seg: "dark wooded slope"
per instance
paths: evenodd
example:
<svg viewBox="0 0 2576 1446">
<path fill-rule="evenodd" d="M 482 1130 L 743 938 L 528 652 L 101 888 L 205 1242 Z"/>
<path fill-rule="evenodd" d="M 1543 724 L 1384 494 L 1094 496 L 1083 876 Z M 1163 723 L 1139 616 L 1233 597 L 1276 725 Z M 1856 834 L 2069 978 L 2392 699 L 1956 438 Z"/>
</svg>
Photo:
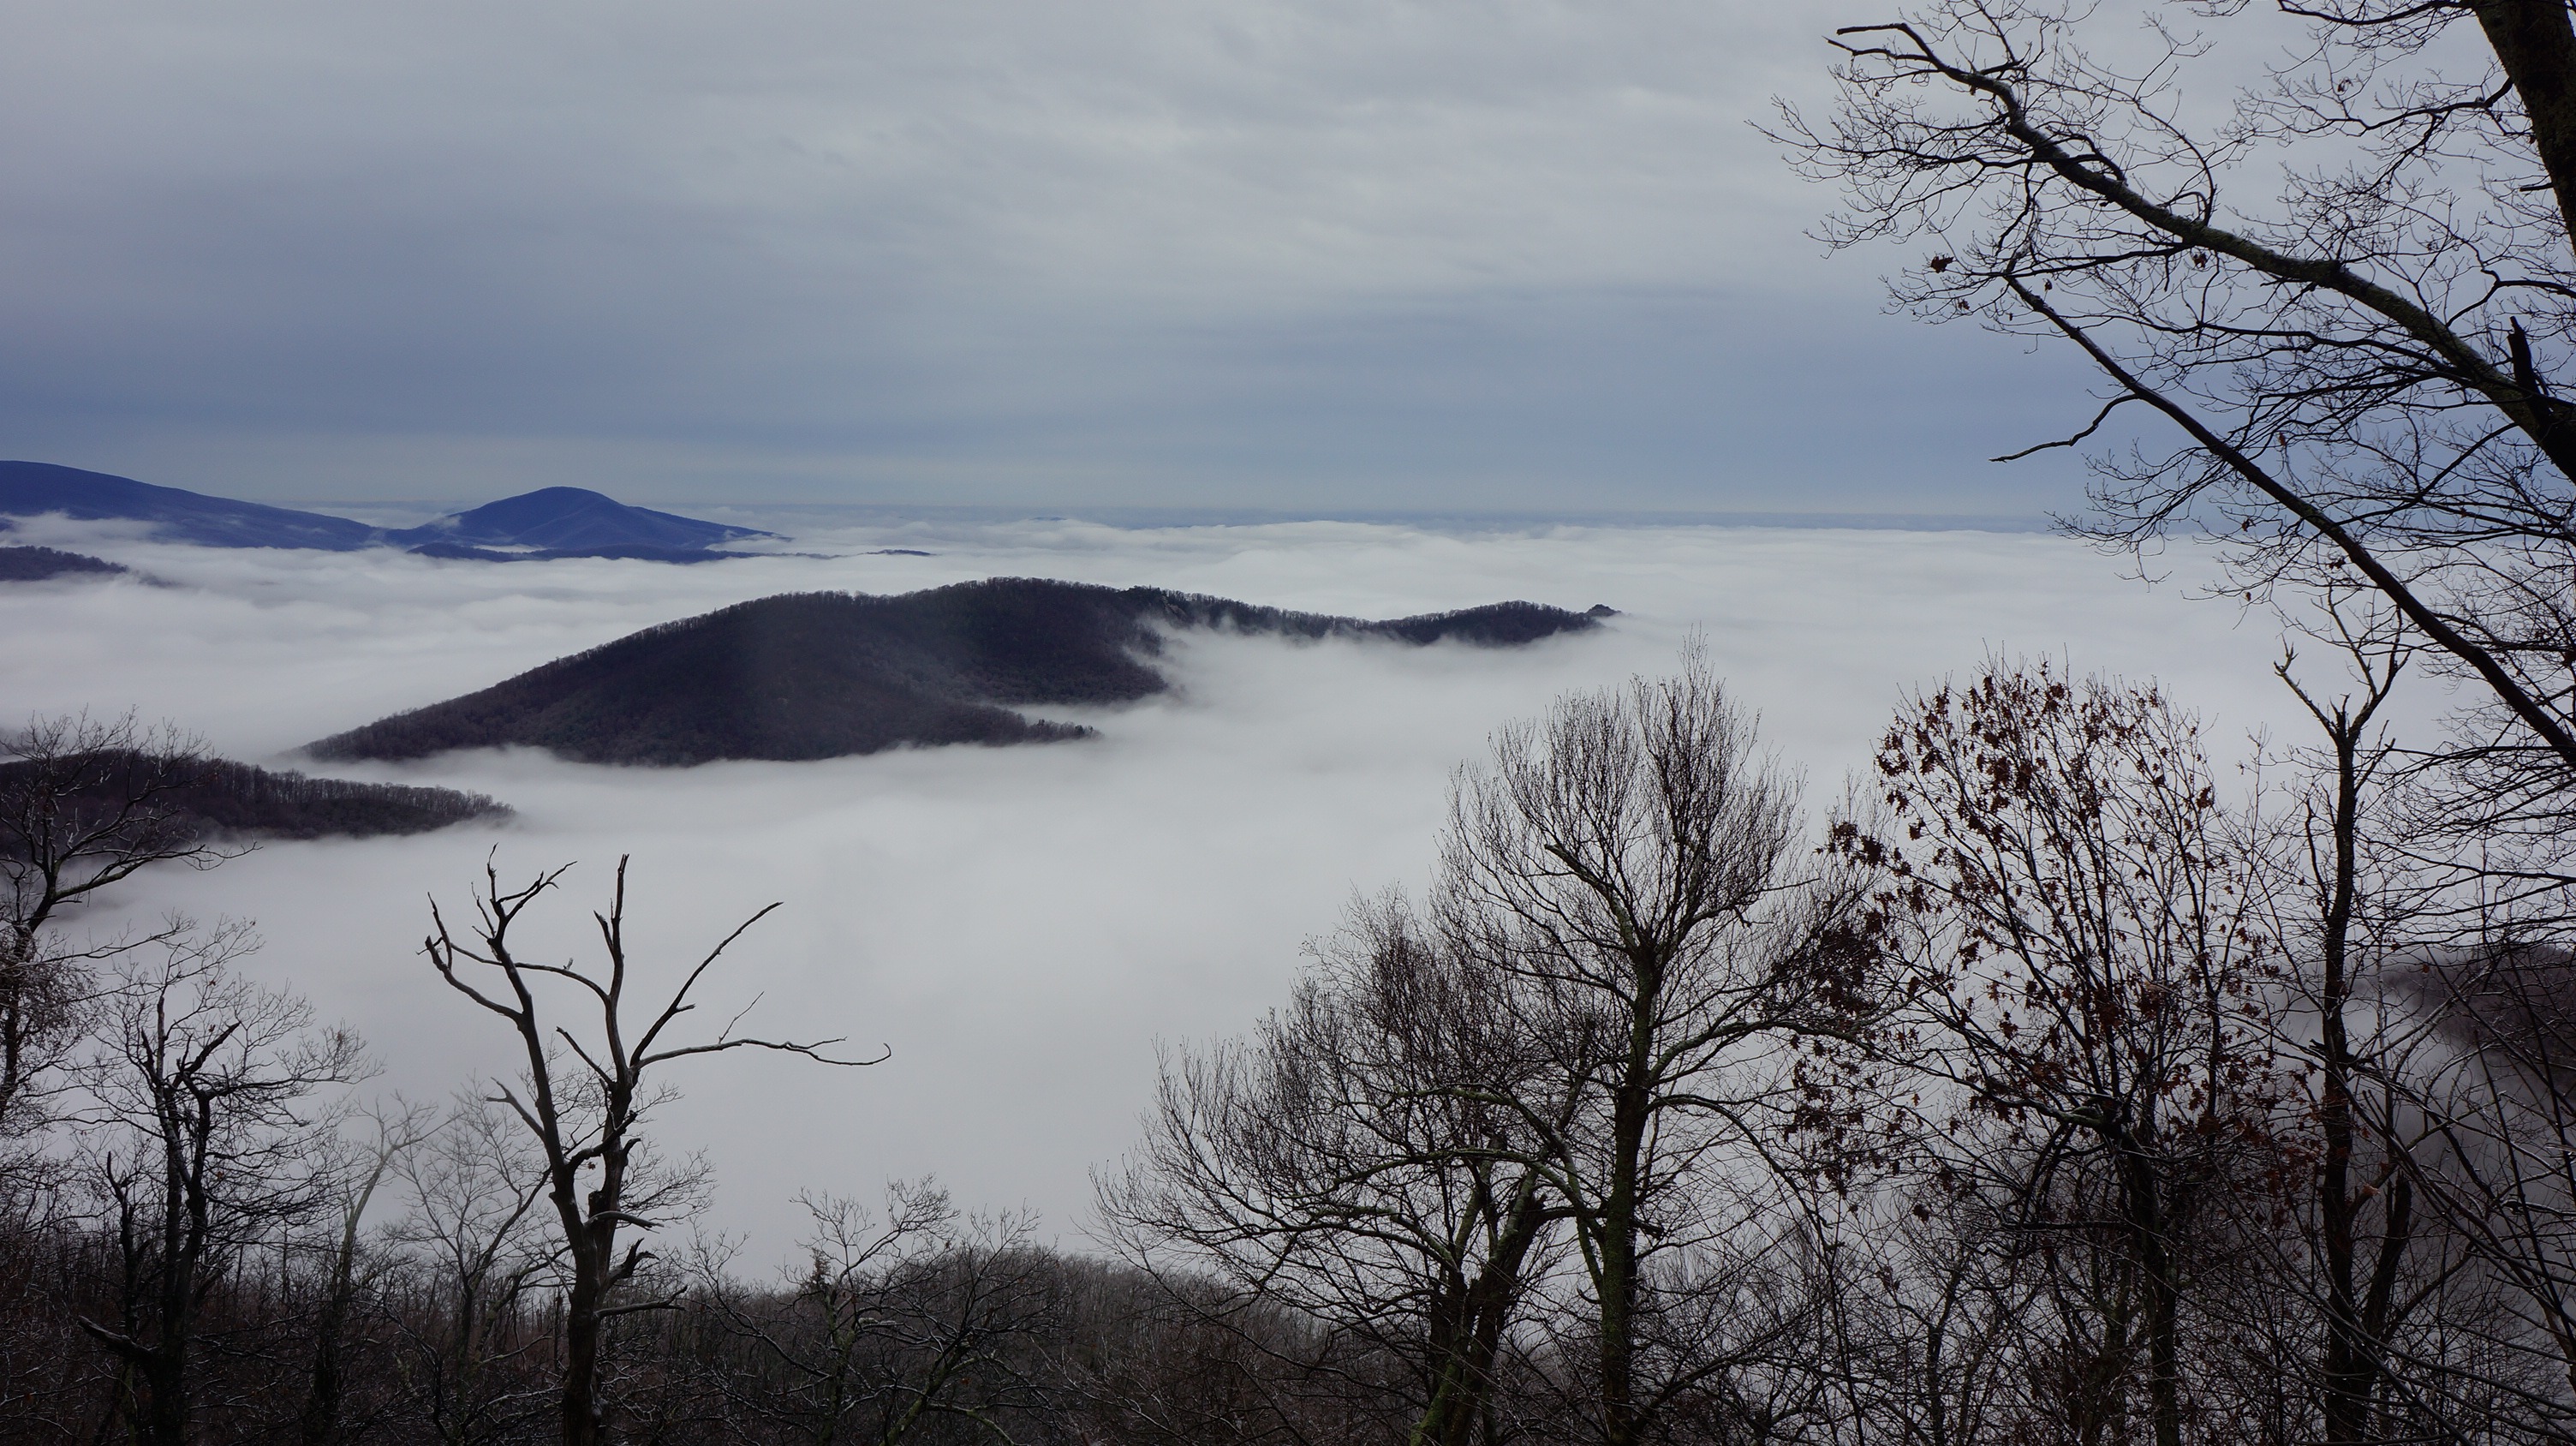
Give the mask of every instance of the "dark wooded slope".
<svg viewBox="0 0 2576 1446">
<path fill-rule="evenodd" d="M 155 810 L 175 815 L 194 834 L 307 839 L 328 836 L 357 837 L 416 834 L 471 820 L 499 820 L 513 811 L 489 797 L 446 789 L 315 778 L 223 760 L 207 760 L 187 785 L 166 790 L 154 784 Z M 69 804 L 76 810 L 90 802 L 106 808 L 139 795 L 130 777 L 138 762 L 132 753 L 82 754 L 73 772 L 87 783 L 70 791 Z M 0 798 L 27 786 L 34 764 L 0 762 Z M 156 780 L 169 777 L 164 767 L 147 769 Z"/>
<path fill-rule="evenodd" d="M 111 576 L 125 573 L 127 569 L 120 565 L 87 555 L 36 546 L 0 546 L 0 581 L 32 581 L 72 575 Z"/>
<path fill-rule="evenodd" d="M 1513 645 L 1598 625 L 1592 617 L 1519 601 L 1383 623 L 1299 613 L 1150 588 L 1117 589 L 1035 579 L 994 579 L 892 597 L 817 593 L 762 599 L 644 631 L 514 677 L 485 690 L 369 724 L 309 746 L 322 758 L 408 759 L 461 748 L 532 744 L 582 761 L 682 765 L 724 759 L 800 760 L 866 753 L 901 744 L 1011 743 L 1076 738 L 1089 730 L 1021 716 L 1020 707 L 1126 703 L 1169 686 L 1150 661 L 1160 651 L 1162 627 L 1220 628 L 1301 637 L 1381 637 L 1420 645 L 1450 639 L 1486 645 Z"/>
</svg>

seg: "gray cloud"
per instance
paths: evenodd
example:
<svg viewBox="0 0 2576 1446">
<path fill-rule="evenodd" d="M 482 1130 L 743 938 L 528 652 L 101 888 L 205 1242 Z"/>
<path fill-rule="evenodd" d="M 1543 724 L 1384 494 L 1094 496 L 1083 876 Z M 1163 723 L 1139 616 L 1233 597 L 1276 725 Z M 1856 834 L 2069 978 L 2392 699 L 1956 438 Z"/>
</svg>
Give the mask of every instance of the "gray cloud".
<svg viewBox="0 0 2576 1446">
<path fill-rule="evenodd" d="M 267 0 L 216 10 L 166 3 L 29 6 L 0 65 L 0 187 L 12 200 L 0 241 L 0 423 L 14 451 L 214 490 L 284 498 L 479 497 L 560 480 L 636 497 L 1373 507 L 1774 507 L 1935 511 L 2029 511 L 2074 499 L 2062 458 L 2004 475 L 1975 462 L 2071 414 L 2079 380 L 1990 339 L 1878 317 L 1870 258 L 1820 261 L 1800 232 L 1831 199 L 1795 181 L 1748 126 L 1775 92 L 1818 93 L 1835 6 L 1612 4 L 965 3 L 324 6 Z"/>
<path fill-rule="evenodd" d="M 591 768 L 521 753 L 464 755 L 364 775 L 486 790 L 521 809 L 511 826 L 402 840 L 274 845 L 212 873 L 155 878 L 130 907 L 255 917 L 270 942 L 254 966 L 360 1027 L 387 1063 L 384 1085 L 431 1096 L 507 1057 L 413 955 L 430 895 L 460 901 L 491 847 L 511 873 L 582 860 L 551 923 L 555 948 L 571 954 L 617 854 L 636 855 L 639 933 L 664 971 L 771 898 L 788 906 L 746 942 L 725 1002 L 764 996 L 756 1021 L 892 1045 L 887 1065 L 840 1074 L 773 1060 L 726 1059 L 696 1073 L 660 1128 L 675 1145 L 707 1149 L 724 1182 L 717 1220 L 771 1252 L 789 1238 L 795 1187 L 866 1192 L 885 1177 L 937 1172 L 971 1202 L 1038 1205 L 1057 1229 L 1079 1218 L 1089 1169 L 1127 1147 L 1151 1086 L 1155 1043 L 1236 1033 L 1283 996 L 1302 939 L 1328 930 L 1350 894 L 1426 878 L 1448 775 L 1502 721 L 1540 711 L 1557 692 L 1666 668 L 1694 628 L 1821 805 L 1865 759 L 1901 688 L 1975 666 L 1989 645 L 2069 655 L 2076 666 L 2158 675 L 2229 744 L 2287 701 L 2265 673 L 2273 636 L 2227 607 L 2122 580 L 2098 556 L 2048 535 L 1685 528 L 1458 533 L 1332 522 L 1120 531 L 1087 522 L 914 522 L 803 533 L 798 547 L 928 547 L 937 557 L 774 558 L 684 569 L 597 561 L 481 567 L 391 555 L 230 552 L 135 543 L 56 523 L 42 537 L 92 547 L 181 585 L 25 586 L 0 595 L 0 693 L 21 709 L 136 707 L 204 730 L 222 751 L 251 760 L 391 710 L 438 699 L 644 625 L 791 588 L 898 590 L 999 573 L 1172 586 L 1297 607 L 1383 617 L 1512 597 L 1626 610 L 1610 631 L 1509 653 L 1197 637 L 1177 645 L 1175 695 L 1102 715 L 1097 742 L 1053 747 L 914 751 L 816 764 L 726 764 L 676 772 Z"/>
</svg>

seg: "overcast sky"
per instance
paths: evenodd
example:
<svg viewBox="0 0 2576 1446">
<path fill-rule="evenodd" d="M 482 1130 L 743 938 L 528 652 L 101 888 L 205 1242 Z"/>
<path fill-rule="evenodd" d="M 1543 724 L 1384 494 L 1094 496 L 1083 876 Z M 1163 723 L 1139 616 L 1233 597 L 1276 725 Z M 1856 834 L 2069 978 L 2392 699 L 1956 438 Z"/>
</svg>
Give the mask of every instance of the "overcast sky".
<svg viewBox="0 0 2576 1446">
<path fill-rule="evenodd" d="M 1878 312 L 1883 255 L 1824 258 L 1804 234 L 1835 198 L 1794 178 L 1752 127 L 1776 96 L 1819 97 L 1833 25 L 1883 17 L 1874 0 L 787 0 L 393 4 L 328 0 L 17 0 L 0 79 L 0 451 L 204 490 L 286 500 L 483 499 L 546 483 L 587 484 L 629 499 L 1267 508 L 1307 514 L 1382 508 L 2026 514 L 2079 501 L 2080 468 L 2062 453 L 2004 469 L 1980 461 L 2081 415 L 2079 374 L 1967 327 L 1926 328 Z"/>
</svg>

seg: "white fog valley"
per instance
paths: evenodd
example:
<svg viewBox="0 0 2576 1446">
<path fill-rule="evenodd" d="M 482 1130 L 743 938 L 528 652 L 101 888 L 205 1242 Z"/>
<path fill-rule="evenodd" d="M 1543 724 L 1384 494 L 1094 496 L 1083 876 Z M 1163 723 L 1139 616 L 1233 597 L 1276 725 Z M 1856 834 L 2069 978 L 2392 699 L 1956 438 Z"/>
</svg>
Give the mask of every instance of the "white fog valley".
<svg viewBox="0 0 2576 1446">
<path fill-rule="evenodd" d="M 489 853 L 508 876 L 579 861 L 541 925 L 550 948 L 576 956 L 620 853 L 634 856 L 636 954 L 655 972 L 687 964 L 762 903 L 785 905 L 744 939 L 708 1010 L 759 1003 L 747 1023 L 891 1052 L 883 1064 L 850 1071 L 755 1055 L 708 1061 L 655 1125 L 664 1149 L 705 1152 L 720 1183 L 707 1223 L 777 1257 L 804 1226 L 797 1190 L 869 1195 L 885 1180 L 934 1175 L 976 1208 L 1034 1207 L 1048 1235 L 1080 1241 L 1095 1171 L 1130 1149 L 1151 1096 L 1158 1046 L 1236 1035 L 1283 1001 L 1306 940 L 1329 932 L 1352 896 L 1426 881 L 1453 768 L 1480 757 L 1495 727 L 1542 712 L 1557 693 L 1668 672 L 1693 634 L 1821 813 L 1862 769 L 1905 691 L 1970 674 L 1995 651 L 2156 680 L 2203 717 L 2221 754 L 2297 706 L 2266 671 L 2280 645 L 2271 620 L 2195 594 L 2194 558 L 2168 554 L 2153 585 L 2079 544 L 2046 534 L 1736 527 L 1434 529 L 1341 521 L 1127 530 L 1075 521 L 814 526 L 807 516 L 782 555 L 684 567 L 601 559 L 491 566 L 399 554 L 170 547 L 59 519 L 27 523 L 23 539 L 105 555 L 156 581 L 56 582 L 0 590 L 0 693 L 22 712 L 136 712 L 198 731 L 221 756 L 312 773 L 448 786 L 500 798 L 517 816 L 405 838 L 274 841 L 214 871 L 148 874 L 87 923 L 112 929 L 166 910 L 254 919 L 266 946 L 244 966 L 359 1030 L 384 1068 L 370 1088 L 429 1100 L 511 1068 L 506 1038 L 440 984 L 418 952 L 432 898 L 462 908 Z M 1373 619 L 1514 599 L 1620 611 L 1605 629 L 1510 649 L 1196 635 L 1173 639 L 1171 694 L 1116 708 L 1032 711 L 1097 727 L 1096 739 L 1000 748 L 949 745 L 814 762 L 728 762 L 673 769 L 576 764 L 526 749 L 449 754 L 414 764 L 316 764 L 291 750 L 382 715 L 438 701 L 643 628 L 755 597 L 819 589 L 895 593 L 996 575 L 1154 586 Z"/>
</svg>

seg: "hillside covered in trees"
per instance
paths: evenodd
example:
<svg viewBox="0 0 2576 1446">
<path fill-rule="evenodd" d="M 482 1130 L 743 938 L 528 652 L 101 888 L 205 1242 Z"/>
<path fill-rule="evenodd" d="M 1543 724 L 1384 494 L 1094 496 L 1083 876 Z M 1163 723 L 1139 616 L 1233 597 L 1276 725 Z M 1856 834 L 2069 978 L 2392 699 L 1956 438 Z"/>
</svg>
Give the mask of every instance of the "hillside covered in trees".
<svg viewBox="0 0 2576 1446">
<path fill-rule="evenodd" d="M 447 789 L 318 778 L 218 759 L 191 759 L 183 770 L 127 749 L 62 759 L 0 762 L 0 802 L 36 791 L 60 798 L 74 816 L 119 805 L 139 793 L 149 795 L 161 830 L 182 838 L 263 837 L 298 839 L 419 834 L 470 820 L 498 820 L 510 816 L 511 809 L 487 796 Z"/>
<path fill-rule="evenodd" d="M 0 581 L 40 581 L 62 576 L 110 576 L 128 572 L 124 566 L 86 555 L 38 546 L 0 546 Z"/>
<path fill-rule="evenodd" d="M 1383 622 L 1324 616 L 1144 587 L 1124 589 L 1037 579 L 992 579 L 888 597 L 820 592 L 770 597 L 644 631 L 514 677 L 490 688 L 320 740 L 309 751 L 324 759 L 413 759 L 455 749 L 526 744 L 586 762 L 685 765 L 725 759 L 800 760 L 869 753 L 904 744 L 1045 742 L 1085 736 L 1087 728 L 1025 717 L 1023 707 L 1128 703 L 1169 688 L 1156 666 L 1164 629 L 1216 629 L 1299 638 L 1381 638 L 1418 645 L 1448 640 L 1503 647 L 1598 626 L 1598 617 L 1519 601 Z"/>
<path fill-rule="evenodd" d="M 689 564 L 761 555 L 748 553 L 721 552 L 706 548 L 665 546 L 641 543 L 611 544 L 598 546 L 505 551 L 453 542 L 430 542 L 406 549 L 413 555 L 453 561 L 494 562 L 540 562 L 576 559 L 648 561 Z"/>
</svg>

